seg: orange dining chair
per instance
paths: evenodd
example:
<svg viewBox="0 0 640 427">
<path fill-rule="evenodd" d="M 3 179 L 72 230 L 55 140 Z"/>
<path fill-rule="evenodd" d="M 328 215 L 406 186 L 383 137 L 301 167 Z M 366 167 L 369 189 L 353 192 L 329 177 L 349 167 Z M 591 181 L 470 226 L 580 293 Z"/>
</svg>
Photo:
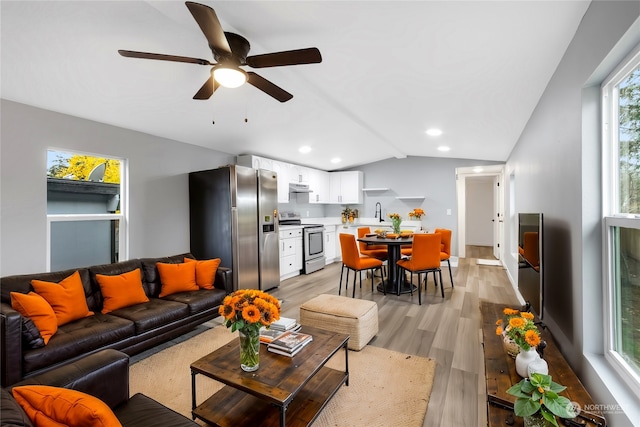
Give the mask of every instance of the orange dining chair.
<svg viewBox="0 0 640 427">
<path fill-rule="evenodd" d="M 398 267 L 404 275 L 403 270 L 410 272 L 410 284 L 411 294 L 413 294 L 413 274 L 418 273 L 418 297 L 419 305 L 421 305 L 422 281 L 421 276 L 424 272 L 428 277 L 428 273 L 432 272 L 434 276 L 434 281 L 437 287 L 438 281 L 435 273 L 439 273 L 441 284 L 442 282 L 440 254 L 441 235 L 437 233 L 432 234 L 415 234 L 413 238 L 412 249 L 412 256 L 408 259 L 402 259 L 396 262 Z M 444 299 L 444 292 L 442 289 L 442 295 Z M 426 287 L 426 276 L 425 278 L 425 289 Z"/>
<path fill-rule="evenodd" d="M 380 260 L 384 262 L 388 260 L 388 249 L 386 245 L 369 245 L 363 242 L 358 242 L 358 245 L 360 254 L 374 258 Z M 358 238 L 362 238 L 371 233 L 370 227 L 360 227 L 357 229 L 358 233 Z"/>
<path fill-rule="evenodd" d="M 362 287 L 362 279 L 361 272 L 364 270 L 371 270 L 371 287 L 373 293 L 374 279 L 374 271 L 379 268 L 384 282 L 384 276 L 382 270 L 383 261 L 367 256 L 362 256 L 359 254 L 355 236 L 352 234 L 340 233 L 339 237 L 340 241 L 342 257 L 342 265 L 339 288 L 339 296 L 341 291 L 344 269 L 347 268 L 347 274 L 345 282 L 345 293 L 348 292 L 348 288 L 349 274 L 350 270 L 354 270 L 353 289 L 353 293 L 352 297 L 355 297 L 356 279 L 356 272 L 360 277 L 360 287 Z"/>
<path fill-rule="evenodd" d="M 442 241 L 440 257 L 441 261 L 446 261 L 448 265 L 452 287 L 454 287 L 451 266 L 450 262 L 451 250 L 451 241 L 452 231 L 449 229 L 441 229 L 437 228 L 433 231 L 436 233 L 440 233 L 442 236 Z"/>
</svg>

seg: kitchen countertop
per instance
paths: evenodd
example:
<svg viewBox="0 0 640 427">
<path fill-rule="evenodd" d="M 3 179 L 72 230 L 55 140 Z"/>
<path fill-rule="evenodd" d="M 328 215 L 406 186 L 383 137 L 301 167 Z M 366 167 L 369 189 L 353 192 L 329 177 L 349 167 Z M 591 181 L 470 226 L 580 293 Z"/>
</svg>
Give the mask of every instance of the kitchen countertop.
<svg viewBox="0 0 640 427">
<path fill-rule="evenodd" d="M 391 221 L 386 221 L 381 222 L 376 218 L 370 218 L 364 217 L 355 219 L 354 223 L 347 223 L 343 224 L 340 217 L 327 217 L 323 218 L 302 218 L 302 224 L 322 224 L 326 226 L 341 226 L 357 228 L 362 226 L 379 227 L 392 227 Z M 404 220 L 400 225 L 404 227 L 419 227 L 423 225 L 421 221 Z"/>
</svg>

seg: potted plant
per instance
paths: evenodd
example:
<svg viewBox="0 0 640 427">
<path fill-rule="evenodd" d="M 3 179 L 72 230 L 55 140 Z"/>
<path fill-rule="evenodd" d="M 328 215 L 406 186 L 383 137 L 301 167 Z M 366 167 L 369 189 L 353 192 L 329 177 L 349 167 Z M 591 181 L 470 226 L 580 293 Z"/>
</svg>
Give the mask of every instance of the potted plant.
<svg viewBox="0 0 640 427">
<path fill-rule="evenodd" d="M 524 379 L 507 390 L 507 393 L 512 395 L 517 398 L 514 405 L 514 411 L 516 416 L 524 417 L 524 427 L 540 427 L 552 425 L 558 427 L 556 417 L 567 418 L 575 418 L 577 414 L 572 402 L 567 398 L 558 394 L 567 388 L 552 381 L 552 376 L 539 373 L 532 373 L 529 379 Z"/>
<path fill-rule="evenodd" d="M 387 216 L 391 219 L 392 223 L 393 232 L 397 235 L 400 231 L 400 225 L 402 221 L 402 220 L 401 216 L 397 213 L 391 213 Z"/>
</svg>

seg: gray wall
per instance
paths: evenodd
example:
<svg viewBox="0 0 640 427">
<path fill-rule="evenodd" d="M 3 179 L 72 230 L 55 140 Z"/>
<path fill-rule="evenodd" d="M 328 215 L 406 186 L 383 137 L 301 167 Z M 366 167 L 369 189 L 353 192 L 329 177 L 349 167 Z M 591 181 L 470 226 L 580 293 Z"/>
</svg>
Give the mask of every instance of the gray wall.
<svg viewBox="0 0 640 427">
<path fill-rule="evenodd" d="M 544 244 L 545 320 L 568 360 L 598 404 L 620 404 L 625 412 L 613 410 L 606 413 L 611 426 L 627 426 L 640 419 L 640 403 L 630 390 L 612 373 L 603 359 L 602 280 L 601 203 L 599 125 L 599 85 L 607 74 L 640 40 L 640 3 L 636 1 L 593 1 L 507 163 L 506 175 L 515 174 L 515 187 L 507 192 L 515 195 L 515 212 L 542 212 L 544 216 Z M 507 266 L 512 277 L 517 277 L 515 261 L 511 257 Z M 515 253 L 515 241 L 508 241 L 508 252 Z"/>
<path fill-rule="evenodd" d="M 130 258 L 170 255 L 189 251 L 188 172 L 211 168 L 234 162 L 233 156 L 199 147 L 36 108 L 5 100 L 1 100 L 2 109 L 0 176 L 0 276 L 46 271 L 46 220 L 47 206 L 46 153 L 48 148 L 54 148 L 109 155 L 129 160 L 130 218 Z"/>
</svg>

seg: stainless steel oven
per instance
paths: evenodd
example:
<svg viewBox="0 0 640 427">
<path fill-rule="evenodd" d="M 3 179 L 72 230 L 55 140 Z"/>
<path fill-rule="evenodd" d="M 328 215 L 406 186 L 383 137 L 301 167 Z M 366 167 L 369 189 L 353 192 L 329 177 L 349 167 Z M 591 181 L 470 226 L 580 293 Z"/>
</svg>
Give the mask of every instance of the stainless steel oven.
<svg viewBox="0 0 640 427">
<path fill-rule="evenodd" d="M 279 220 L 279 225 L 303 225 L 303 273 L 308 274 L 324 268 L 325 264 L 325 237 L 324 233 L 325 229 L 323 225 L 319 224 L 302 224 L 300 213 L 294 212 L 279 212 L 278 216 Z"/>
<path fill-rule="evenodd" d="M 323 225 L 304 225 L 303 232 L 303 249 L 304 253 L 303 260 L 303 273 L 308 274 L 318 270 L 324 268 L 325 264 L 325 250 L 324 246 L 325 238 L 324 233 L 325 229 Z"/>
</svg>

